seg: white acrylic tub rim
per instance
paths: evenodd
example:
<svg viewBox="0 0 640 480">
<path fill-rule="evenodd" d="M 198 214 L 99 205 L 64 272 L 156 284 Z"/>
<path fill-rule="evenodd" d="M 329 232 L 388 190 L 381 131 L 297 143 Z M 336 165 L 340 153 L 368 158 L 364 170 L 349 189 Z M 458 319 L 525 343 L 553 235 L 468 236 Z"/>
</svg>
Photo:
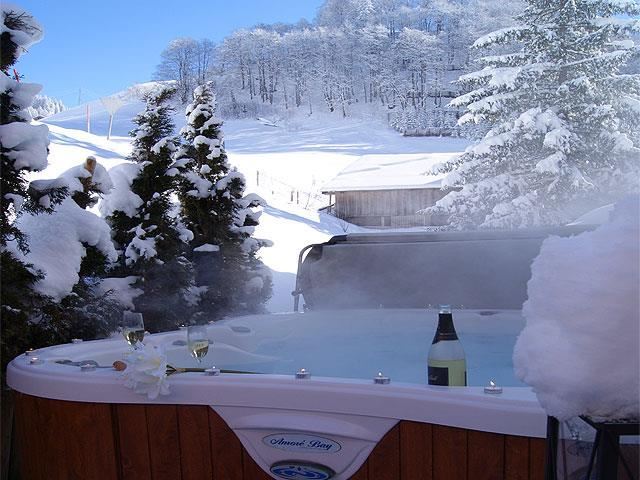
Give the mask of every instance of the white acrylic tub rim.
<svg viewBox="0 0 640 480">
<path fill-rule="evenodd" d="M 522 387 L 505 387 L 502 394 L 485 394 L 482 387 L 462 387 L 452 388 L 392 382 L 382 386 L 366 380 L 320 377 L 315 376 L 309 379 L 295 379 L 294 375 L 252 374 L 223 374 L 219 376 L 209 376 L 199 373 L 174 374 L 170 379 L 171 394 L 150 400 L 124 386 L 120 373 L 112 369 L 97 369 L 88 373 L 77 367 L 55 364 L 54 360 L 62 357 L 81 358 L 89 352 L 97 355 L 102 350 L 122 349 L 122 338 L 56 346 L 38 350 L 37 355 L 44 363 L 31 364 L 28 356 L 22 355 L 13 360 L 8 367 L 8 383 L 10 387 L 22 393 L 46 398 L 82 402 L 209 405 L 213 407 L 248 407 L 325 414 L 342 414 L 415 421 L 482 431 L 541 438 L 546 436 L 546 415 L 531 389 Z M 151 336 L 157 341 L 175 339 L 177 331 Z"/>
</svg>

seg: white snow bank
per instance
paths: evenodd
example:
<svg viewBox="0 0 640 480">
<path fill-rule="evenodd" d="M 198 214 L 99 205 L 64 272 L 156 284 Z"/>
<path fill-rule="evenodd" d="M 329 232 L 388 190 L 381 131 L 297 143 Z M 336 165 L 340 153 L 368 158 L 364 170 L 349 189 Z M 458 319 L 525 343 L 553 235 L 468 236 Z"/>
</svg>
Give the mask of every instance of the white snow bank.
<svg viewBox="0 0 640 480">
<path fill-rule="evenodd" d="M 541 404 L 549 414 L 562 420 L 579 415 L 609 418 L 638 418 L 640 414 L 639 304 L 640 278 L 639 230 L 640 196 L 631 196 L 617 204 L 609 222 L 592 231 L 568 238 L 551 237 L 544 242 L 539 255 L 532 264 L 532 277 L 528 284 L 529 298 L 522 308 L 527 325 L 518 339 L 514 351 L 514 365 L 517 377 L 533 387 Z"/>
<path fill-rule="evenodd" d="M 90 212 L 79 207 L 69 196 L 50 214 L 25 215 L 19 218 L 18 224 L 20 229 L 28 235 L 30 253 L 25 256 L 12 244 L 15 254 L 45 274 L 44 278 L 35 285 L 36 291 L 52 297 L 57 301 L 67 296 L 78 281 L 81 262 L 86 253 L 83 243 L 97 248 L 111 261 L 117 260 L 117 254 L 111 240 L 110 229 L 103 219 Z"/>
</svg>

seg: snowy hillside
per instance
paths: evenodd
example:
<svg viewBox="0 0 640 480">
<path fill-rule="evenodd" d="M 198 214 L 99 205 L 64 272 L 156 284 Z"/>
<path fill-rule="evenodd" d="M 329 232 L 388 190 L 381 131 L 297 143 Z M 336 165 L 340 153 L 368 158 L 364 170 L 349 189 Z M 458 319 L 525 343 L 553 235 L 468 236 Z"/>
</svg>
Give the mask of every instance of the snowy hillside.
<svg viewBox="0 0 640 480">
<path fill-rule="evenodd" d="M 225 122 L 223 128 L 229 161 L 246 176 L 247 192 L 259 193 L 267 202 L 255 236 L 272 240 L 275 246 L 260 250 L 261 259 L 273 271 L 274 293 L 266 308 L 273 312 L 292 310 L 291 292 L 295 286 L 298 253 L 306 245 L 325 241 L 334 235 L 360 231 L 360 228 L 316 210 L 327 205 L 328 197 L 321 194 L 321 189 L 342 172 L 352 172 L 351 164 L 359 165 L 373 157 L 378 166 L 392 164 L 405 157 L 420 158 L 432 163 L 441 153 L 429 156 L 428 152 L 459 152 L 465 147 L 464 140 L 404 137 L 384 126 L 362 121 L 348 122 L 314 118 L 312 122 L 285 123 L 275 127 L 256 120 L 237 120 Z M 130 150 L 130 138 L 126 135 L 133 127 L 132 118 L 144 108 L 138 96 L 141 91 L 152 88 L 154 84 L 145 84 L 113 96 L 122 99 L 124 105 L 115 113 L 111 140 L 106 140 L 109 113 L 99 101 L 89 104 L 92 134 L 86 132 L 86 106 L 72 108 L 42 120 L 49 126 L 51 143 L 48 168 L 31 178 L 53 178 L 92 155 L 108 169 L 125 162 Z M 184 116 L 181 108 L 176 111 L 174 117 L 178 130 L 184 122 Z M 376 175 L 369 175 L 372 182 Z M 415 174 L 422 173 L 418 167 Z"/>
</svg>

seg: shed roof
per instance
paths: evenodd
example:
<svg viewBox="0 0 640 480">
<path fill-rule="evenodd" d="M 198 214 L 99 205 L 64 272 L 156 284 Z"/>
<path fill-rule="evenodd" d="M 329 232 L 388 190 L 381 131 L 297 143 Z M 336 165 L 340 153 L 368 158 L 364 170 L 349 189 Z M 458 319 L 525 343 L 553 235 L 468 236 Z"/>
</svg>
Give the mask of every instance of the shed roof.
<svg viewBox="0 0 640 480">
<path fill-rule="evenodd" d="M 379 154 L 363 155 L 350 164 L 335 177 L 322 187 L 323 193 L 347 191 L 411 189 L 432 188 L 440 188 L 444 174 L 432 175 L 426 173 L 434 166 L 462 154 L 463 147 L 460 151 L 450 152 L 402 154 Z"/>
</svg>

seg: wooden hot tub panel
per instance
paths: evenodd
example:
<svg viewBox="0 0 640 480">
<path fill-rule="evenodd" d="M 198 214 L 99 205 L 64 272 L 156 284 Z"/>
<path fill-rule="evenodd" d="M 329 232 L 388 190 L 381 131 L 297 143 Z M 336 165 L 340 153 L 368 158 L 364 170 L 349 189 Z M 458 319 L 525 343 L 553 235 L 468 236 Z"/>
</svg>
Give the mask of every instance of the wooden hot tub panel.
<svg viewBox="0 0 640 480">
<path fill-rule="evenodd" d="M 23 480 L 205 480 L 266 480 L 271 478 L 250 457 L 234 433 L 214 410 L 207 406 L 84 403 L 45 399 L 16 392 L 16 443 L 19 466 Z M 401 421 L 384 436 L 352 480 L 542 480 L 544 476 L 544 439 L 505 435 L 406 421 Z"/>
</svg>

